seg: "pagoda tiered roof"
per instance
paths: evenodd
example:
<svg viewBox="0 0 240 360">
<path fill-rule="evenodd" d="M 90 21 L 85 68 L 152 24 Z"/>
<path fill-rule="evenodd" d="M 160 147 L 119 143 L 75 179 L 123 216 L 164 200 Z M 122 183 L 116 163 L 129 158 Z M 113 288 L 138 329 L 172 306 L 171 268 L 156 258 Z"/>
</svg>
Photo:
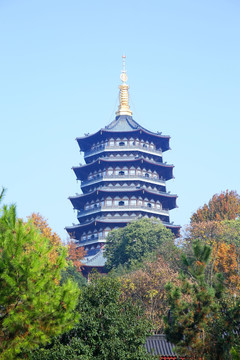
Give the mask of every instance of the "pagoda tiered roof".
<svg viewBox="0 0 240 360">
<path fill-rule="evenodd" d="M 148 160 L 143 157 L 139 157 L 130 159 L 119 158 L 115 157 L 110 159 L 100 158 L 90 163 L 78 166 L 72 168 L 74 171 L 76 175 L 78 180 L 83 180 L 90 171 L 93 171 L 102 168 L 104 164 L 109 165 L 107 166 L 114 164 L 119 165 L 121 164 L 126 166 L 126 164 L 133 164 L 137 166 L 145 166 L 147 167 L 145 168 L 158 170 L 161 169 L 162 174 L 166 180 L 172 179 L 173 177 L 173 169 L 174 165 L 169 164 L 165 163 Z"/>
<path fill-rule="evenodd" d="M 83 194 L 79 194 L 75 196 L 70 196 L 69 198 L 75 210 L 76 209 L 81 209 L 87 201 L 91 201 L 93 199 L 100 198 L 102 194 L 105 197 L 111 194 L 124 195 L 131 194 L 131 196 L 148 196 L 152 198 L 162 199 L 161 200 L 164 206 L 165 201 L 169 210 L 176 208 L 176 203 L 177 195 L 159 191 L 152 191 L 148 189 L 143 187 L 139 188 L 125 188 L 119 189 L 121 188 L 114 189 L 114 187 L 108 187 L 108 189 L 100 189 L 87 193 Z"/>
<path fill-rule="evenodd" d="M 99 141 L 99 139 L 103 138 L 103 134 L 107 138 L 111 137 L 114 132 L 115 136 L 119 133 L 121 136 L 128 135 L 126 136 L 135 135 L 133 136 L 140 135 L 144 135 L 146 139 L 153 141 L 161 147 L 162 151 L 166 151 L 170 149 L 169 142 L 170 136 L 159 133 L 152 132 L 146 129 L 139 124 L 134 120 L 133 120 L 132 116 L 126 115 L 120 115 L 115 118 L 111 123 L 104 128 L 101 129 L 95 133 L 91 134 L 87 134 L 83 137 L 76 138 L 79 145 L 81 151 L 87 151 L 93 142 Z"/>
<path fill-rule="evenodd" d="M 95 229 L 98 229 L 105 225 L 112 226 L 113 229 L 115 227 L 113 226 L 123 227 L 128 223 L 132 221 L 137 220 L 137 218 L 132 219 L 128 217 L 129 218 L 119 217 L 117 220 L 114 216 L 110 218 L 105 217 L 99 219 L 97 218 L 93 220 L 91 220 L 81 224 L 75 224 L 71 226 L 69 226 L 65 228 L 69 234 L 72 238 L 78 239 L 84 231 L 86 231 L 94 226 Z M 162 223 L 165 227 L 169 229 L 176 235 L 178 234 L 180 226 L 173 223 L 167 222 L 162 221 Z M 107 242 L 106 241 L 105 237 L 100 239 L 97 238 L 92 241 L 92 243 L 102 242 L 101 243 Z M 89 244 L 89 240 L 84 241 L 79 242 L 81 246 L 85 246 L 85 244 Z"/>
</svg>

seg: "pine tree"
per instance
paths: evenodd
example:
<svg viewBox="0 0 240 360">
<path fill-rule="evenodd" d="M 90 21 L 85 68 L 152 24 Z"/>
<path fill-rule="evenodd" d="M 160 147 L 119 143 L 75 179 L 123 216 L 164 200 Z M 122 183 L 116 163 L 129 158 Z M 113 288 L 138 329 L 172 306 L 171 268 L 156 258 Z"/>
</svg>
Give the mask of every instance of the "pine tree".
<svg viewBox="0 0 240 360">
<path fill-rule="evenodd" d="M 52 337 L 72 327 L 75 323 L 74 312 L 78 299 L 79 292 L 76 285 L 69 281 L 60 286 L 61 272 L 67 267 L 66 256 L 66 250 L 61 245 L 58 250 L 58 255 L 54 259 L 51 257 L 53 246 L 50 240 L 42 235 L 31 222 L 25 223 L 16 217 L 16 207 L 12 204 L 10 207 L 4 206 L 1 211 L 0 226 L 0 359 L 8 360 L 21 358 L 26 351 L 36 347 L 41 343 L 46 343 Z"/>
</svg>

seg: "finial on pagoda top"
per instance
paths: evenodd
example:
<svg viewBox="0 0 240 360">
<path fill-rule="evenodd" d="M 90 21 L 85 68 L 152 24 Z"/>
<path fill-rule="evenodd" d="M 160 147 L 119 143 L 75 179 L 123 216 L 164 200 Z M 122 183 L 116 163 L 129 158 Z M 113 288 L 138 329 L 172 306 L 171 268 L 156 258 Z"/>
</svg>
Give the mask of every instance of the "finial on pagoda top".
<svg viewBox="0 0 240 360">
<path fill-rule="evenodd" d="M 129 103 L 129 96 L 128 91 L 129 87 L 126 83 L 126 82 L 128 79 L 126 72 L 125 65 L 126 54 L 122 56 L 123 62 L 123 69 L 121 73 L 120 78 L 121 79 L 123 83 L 119 86 L 120 91 L 119 98 L 119 105 L 118 110 L 116 113 L 117 116 L 122 115 L 128 115 L 132 116 L 132 111 L 130 110 Z"/>
</svg>

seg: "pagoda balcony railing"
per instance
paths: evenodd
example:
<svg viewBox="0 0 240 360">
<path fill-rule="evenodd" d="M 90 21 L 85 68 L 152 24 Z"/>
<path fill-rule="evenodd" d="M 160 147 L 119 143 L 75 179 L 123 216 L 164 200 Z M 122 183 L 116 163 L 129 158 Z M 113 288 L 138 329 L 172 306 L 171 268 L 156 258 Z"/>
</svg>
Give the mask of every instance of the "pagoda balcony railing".
<svg viewBox="0 0 240 360">
<path fill-rule="evenodd" d="M 142 187 L 140 186 L 131 185 L 123 186 L 117 186 L 111 185 L 113 186 L 100 186 L 96 189 L 105 191 L 114 192 L 118 191 L 119 192 L 129 192 L 137 190 L 141 190 L 148 191 L 152 193 L 155 193 L 159 195 L 164 195 L 176 196 L 177 198 L 177 195 L 171 193 L 170 191 L 166 192 L 167 191 L 161 191 L 156 189 L 148 188 L 144 185 Z M 76 196 L 81 197 L 83 197 L 89 194 L 90 193 L 92 193 L 92 190 L 82 194 L 77 194 L 76 192 Z"/>
<path fill-rule="evenodd" d="M 128 145 L 120 146 L 103 145 L 96 147 L 96 148 L 85 151 L 84 156 L 85 158 L 96 154 L 100 153 L 105 150 L 116 151 L 135 150 L 139 150 L 146 153 L 153 154 L 160 156 L 162 156 L 162 150 L 158 149 L 152 149 L 152 148 L 139 145 Z"/>
<path fill-rule="evenodd" d="M 163 215 L 169 215 L 169 211 L 165 209 L 161 209 L 152 207 L 153 206 L 137 205 L 114 205 L 110 206 L 102 205 L 101 206 L 97 206 L 93 208 L 88 209 L 84 209 L 80 211 L 77 212 L 77 216 L 78 218 L 91 214 L 99 212 L 121 211 L 141 211 L 143 210 L 147 212 L 160 214 Z"/>
<path fill-rule="evenodd" d="M 117 215 L 111 216 L 112 217 L 101 215 L 103 216 L 96 216 L 94 220 L 92 219 L 87 219 L 78 224 L 80 228 L 81 227 L 87 225 L 92 222 L 98 220 L 98 221 L 107 222 L 112 222 L 112 223 L 117 221 L 118 222 L 127 223 L 135 220 L 140 219 L 144 216 L 140 215 L 137 215 L 133 217 L 134 216 L 119 215 L 115 216 Z M 162 221 L 161 219 L 162 224 L 166 226 L 173 225 L 174 223 L 175 222 L 170 222 Z M 98 238 L 93 238 L 96 239 Z M 167 215 L 169 215 L 168 213 Z M 76 224 L 75 226 L 77 226 Z"/>
<path fill-rule="evenodd" d="M 82 246 L 84 246 L 94 244 L 98 242 L 102 242 L 105 243 L 106 241 L 106 237 L 102 236 L 96 236 L 98 237 L 93 237 L 89 239 L 83 240 L 79 240 L 79 243 L 78 241 L 77 245 Z"/>
<path fill-rule="evenodd" d="M 160 191 L 161 190 L 151 189 L 146 188 L 148 187 L 142 186 L 144 187 L 130 186 L 123 186 L 125 187 L 117 186 L 103 186 L 98 189 L 100 190 L 107 190 L 112 191 L 110 190 L 117 191 L 128 192 L 135 190 L 143 190 L 147 191 L 161 195 L 172 195 L 172 196 L 174 195 L 169 192 L 171 191 L 166 192 Z M 80 197 L 82 195 L 81 193 Z M 176 194 L 175 196 L 177 196 Z"/>
<path fill-rule="evenodd" d="M 102 180 L 109 180 L 113 181 L 126 180 L 143 180 L 143 179 L 148 182 L 160 184 L 164 186 L 165 186 L 165 179 L 162 179 L 147 177 L 143 175 L 98 175 L 100 176 L 90 179 L 81 181 L 81 186 L 85 186 L 98 182 Z"/>
</svg>

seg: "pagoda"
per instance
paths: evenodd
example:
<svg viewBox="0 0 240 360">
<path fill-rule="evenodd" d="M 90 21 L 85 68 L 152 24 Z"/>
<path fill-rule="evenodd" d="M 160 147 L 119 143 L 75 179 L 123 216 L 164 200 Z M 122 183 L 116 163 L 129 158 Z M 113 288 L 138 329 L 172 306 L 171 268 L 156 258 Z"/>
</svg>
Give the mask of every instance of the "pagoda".
<svg viewBox="0 0 240 360">
<path fill-rule="evenodd" d="M 125 67 L 125 56 L 123 56 L 123 69 L 120 77 L 122 82 L 120 86 L 119 105 L 115 118 L 110 124 L 96 132 L 76 139 L 80 149 L 84 154 L 85 165 L 73 167 L 77 180 L 81 181 L 81 187 L 82 193 L 69 198 L 77 214 L 78 223 L 65 229 L 78 245 L 84 247 L 86 251 L 84 262 L 88 272 L 93 268 L 97 268 L 101 271 L 104 267 L 105 259 L 103 255 L 104 247 L 108 233 L 113 229 L 126 226 L 131 221 L 144 217 L 160 219 L 164 225 L 177 235 L 180 227 L 170 222 L 169 210 L 176 208 L 176 200 L 177 196 L 166 191 L 166 182 L 173 178 L 173 166 L 163 162 L 163 153 L 170 149 L 169 144 L 170 137 L 158 132 L 154 133 L 141 126 L 133 119 L 129 104 L 129 98 L 126 72 Z"/>
</svg>

